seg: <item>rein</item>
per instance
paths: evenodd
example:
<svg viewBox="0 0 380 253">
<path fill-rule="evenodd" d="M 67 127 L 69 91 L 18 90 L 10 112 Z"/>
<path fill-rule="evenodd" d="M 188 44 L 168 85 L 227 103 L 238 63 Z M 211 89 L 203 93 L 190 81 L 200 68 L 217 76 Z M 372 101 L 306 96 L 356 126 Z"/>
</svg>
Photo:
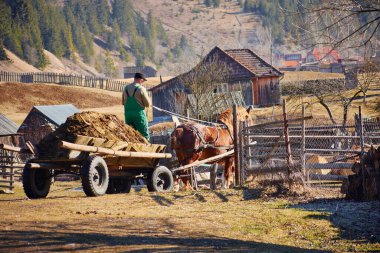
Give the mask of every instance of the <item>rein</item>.
<svg viewBox="0 0 380 253">
<path fill-rule="evenodd" d="M 200 145 L 196 148 L 192 149 L 181 149 L 181 151 L 186 152 L 200 152 L 207 148 L 218 149 L 224 149 L 228 151 L 229 150 L 233 149 L 233 145 L 223 146 L 216 146 L 212 144 L 214 144 L 218 141 L 220 136 L 219 131 L 217 126 L 208 126 L 206 127 L 214 128 L 216 129 L 216 133 L 217 133 L 215 140 L 211 142 L 206 142 L 197 128 L 197 127 L 191 125 L 187 125 L 193 133 L 194 132 L 197 137 L 202 145 Z M 232 136 L 230 131 L 226 124 L 222 123 L 218 123 L 222 126 L 218 126 L 221 127 L 226 128 L 233 142 L 233 136 Z M 184 127 L 182 126 L 178 126 L 182 128 Z"/>
</svg>

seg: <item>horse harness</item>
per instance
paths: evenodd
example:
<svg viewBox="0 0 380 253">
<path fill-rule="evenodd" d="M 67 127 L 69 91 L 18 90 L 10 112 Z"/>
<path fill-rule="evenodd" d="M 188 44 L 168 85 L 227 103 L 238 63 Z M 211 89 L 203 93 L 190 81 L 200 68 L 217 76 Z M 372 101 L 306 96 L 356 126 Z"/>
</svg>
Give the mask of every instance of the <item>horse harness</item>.
<svg viewBox="0 0 380 253">
<path fill-rule="evenodd" d="M 197 127 L 193 125 L 187 125 L 189 128 L 195 135 L 200 141 L 201 146 L 200 144 L 199 146 L 193 149 L 181 149 L 181 151 L 190 153 L 195 151 L 196 152 L 200 152 L 207 148 L 219 149 L 223 149 L 227 151 L 233 149 L 233 145 L 225 146 L 217 146 L 213 145 L 219 140 L 219 132 L 217 127 L 213 127 L 216 128 L 216 132 L 217 134 L 215 140 L 214 140 L 210 142 L 206 142 L 199 131 Z M 230 131 L 226 124 L 225 124 L 221 122 L 219 123 L 225 128 L 226 128 L 231 138 L 232 142 L 234 141 L 233 136 Z M 178 127 L 185 128 L 182 125 Z"/>
</svg>

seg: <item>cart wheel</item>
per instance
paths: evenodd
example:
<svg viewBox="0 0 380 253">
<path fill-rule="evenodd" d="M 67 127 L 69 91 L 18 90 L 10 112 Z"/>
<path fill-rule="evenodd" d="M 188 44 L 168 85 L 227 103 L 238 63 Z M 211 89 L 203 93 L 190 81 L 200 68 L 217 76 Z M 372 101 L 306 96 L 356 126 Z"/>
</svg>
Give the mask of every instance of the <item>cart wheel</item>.
<svg viewBox="0 0 380 253">
<path fill-rule="evenodd" d="M 109 183 L 109 176 L 108 169 L 106 163 L 102 157 L 96 156 L 89 156 L 83 164 L 81 170 L 81 175 L 83 190 L 87 196 L 99 196 L 105 194 Z"/>
<path fill-rule="evenodd" d="M 46 169 L 34 169 L 26 168 L 26 166 L 24 167 L 22 178 L 24 191 L 28 198 L 32 199 L 45 198 L 48 194 L 50 189 L 51 181 L 51 177 L 50 170 Z"/>
<path fill-rule="evenodd" d="M 163 192 L 167 192 L 172 190 L 173 186 L 173 177 L 171 172 L 167 167 L 163 166 L 159 166 L 154 169 L 154 170 L 152 174 L 148 175 L 147 184 L 148 191 Z"/>
<path fill-rule="evenodd" d="M 129 178 L 110 178 L 109 180 L 109 184 L 106 192 L 107 194 L 124 193 L 129 193 L 131 189 L 131 179 Z"/>
</svg>

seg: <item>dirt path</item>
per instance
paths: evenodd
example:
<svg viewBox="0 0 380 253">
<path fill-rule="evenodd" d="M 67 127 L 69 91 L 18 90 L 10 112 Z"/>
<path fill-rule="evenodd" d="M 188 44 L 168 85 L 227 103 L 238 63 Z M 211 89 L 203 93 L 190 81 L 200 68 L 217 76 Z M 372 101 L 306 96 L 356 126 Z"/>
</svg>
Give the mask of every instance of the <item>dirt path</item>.
<svg viewBox="0 0 380 253">
<path fill-rule="evenodd" d="M 0 215 L 5 218 L 0 220 L 0 252 L 26 252 L 77 251 L 86 252 L 90 251 L 175 252 L 186 252 L 190 251 L 207 252 L 304 252 L 360 251 L 380 250 L 380 244 L 375 241 L 379 239 L 356 234 L 345 235 L 341 227 L 329 219 L 335 215 L 333 210 L 317 210 L 320 205 L 315 208 L 310 204 L 296 206 L 283 199 L 263 200 L 258 198 L 258 190 L 241 190 L 184 192 L 160 194 L 148 192 L 144 189 L 136 188 L 129 194 L 107 195 L 95 198 L 85 197 L 82 191 L 78 190 L 79 182 L 71 183 L 56 182 L 47 198 L 39 200 L 27 200 L 18 183 L 15 194 L 9 195 L 0 194 Z M 356 211 L 360 210 L 361 203 L 352 203 Z M 365 228 L 369 221 L 362 221 L 361 227 Z M 380 210 L 376 208 L 370 211 L 379 214 Z M 330 206 L 336 206 L 335 201 Z"/>
</svg>

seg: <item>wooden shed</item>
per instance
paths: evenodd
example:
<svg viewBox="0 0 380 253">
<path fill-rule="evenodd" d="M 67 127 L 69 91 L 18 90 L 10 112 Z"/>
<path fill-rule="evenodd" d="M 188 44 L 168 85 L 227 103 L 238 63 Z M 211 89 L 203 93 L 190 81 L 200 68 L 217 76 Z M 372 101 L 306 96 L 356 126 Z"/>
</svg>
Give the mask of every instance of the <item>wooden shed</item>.
<svg viewBox="0 0 380 253">
<path fill-rule="evenodd" d="M 71 104 L 65 104 L 63 105 L 54 105 L 38 106 L 34 106 L 29 113 L 19 128 L 17 132 L 24 135 L 25 141 L 29 141 L 35 145 L 39 143 L 40 140 L 53 131 L 65 122 L 68 117 L 80 112 L 80 110 Z"/>
<path fill-rule="evenodd" d="M 265 61 L 252 51 L 248 49 L 235 49 L 223 50 L 218 47 L 214 47 L 200 63 L 207 62 L 207 59 L 217 58 L 222 63 L 227 65 L 229 73 L 227 74 L 228 78 L 226 87 L 221 92 L 241 91 L 246 105 L 253 105 L 257 107 L 269 106 L 273 104 L 280 104 L 280 95 L 279 82 L 283 74 L 278 70 Z M 183 77 L 187 75 L 191 75 L 192 69 L 188 72 L 184 73 L 150 89 L 152 95 L 153 105 L 163 109 L 177 113 L 183 114 L 183 106 L 186 102 L 186 94 L 190 94 L 190 90 L 182 83 Z M 156 117 L 166 115 L 162 112 L 154 109 L 153 116 Z"/>
<path fill-rule="evenodd" d="M 13 146 L 18 146 L 22 145 L 20 136 L 17 132 L 17 130 L 19 126 L 14 122 L 8 118 L 3 114 L 0 113 L 0 143 Z"/>
</svg>

